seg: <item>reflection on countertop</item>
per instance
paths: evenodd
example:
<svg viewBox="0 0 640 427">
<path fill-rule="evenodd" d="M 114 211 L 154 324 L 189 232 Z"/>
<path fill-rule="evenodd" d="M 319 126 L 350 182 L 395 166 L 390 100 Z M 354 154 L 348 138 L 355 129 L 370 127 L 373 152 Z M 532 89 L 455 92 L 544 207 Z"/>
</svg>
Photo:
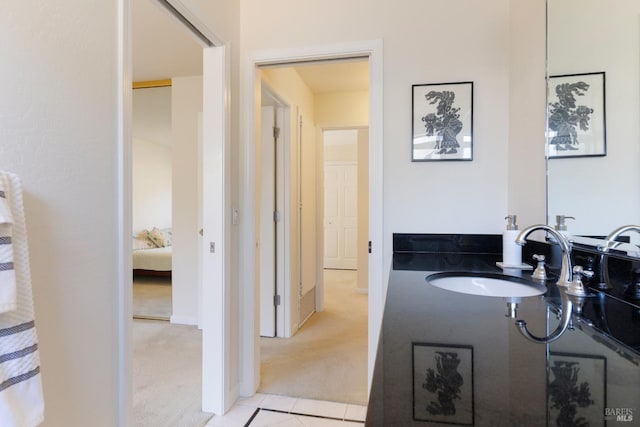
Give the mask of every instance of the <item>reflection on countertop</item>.
<svg viewBox="0 0 640 427">
<path fill-rule="evenodd" d="M 512 319 L 505 317 L 505 299 L 457 293 L 427 285 L 427 274 L 444 271 L 500 272 L 528 278 L 532 271 L 503 271 L 494 264 L 501 259 L 501 235 L 394 235 L 394 259 L 390 275 L 367 418 L 367 426 L 423 426 L 444 424 L 487 426 L 603 425 L 606 418 L 615 420 L 615 407 L 636 414 L 635 420 L 624 425 L 635 425 L 640 419 L 640 372 L 638 346 L 640 339 L 640 313 L 635 306 L 598 292 L 584 303 L 582 318 L 575 318 L 572 327 L 556 342 L 546 345 L 532 343 L 519 334 Z M 526 320 L 531 330 L 541 336 L 556 328 L 559 299 L 554 280 L 550 278 L 545 296 L 521 298 L 517 316 Z M 525 245 L 524 261 L 531 262 L 532 251 L 547 251 L 549 260 L 553 259 L 553 245 L 538 242 Z"/>
</svg>

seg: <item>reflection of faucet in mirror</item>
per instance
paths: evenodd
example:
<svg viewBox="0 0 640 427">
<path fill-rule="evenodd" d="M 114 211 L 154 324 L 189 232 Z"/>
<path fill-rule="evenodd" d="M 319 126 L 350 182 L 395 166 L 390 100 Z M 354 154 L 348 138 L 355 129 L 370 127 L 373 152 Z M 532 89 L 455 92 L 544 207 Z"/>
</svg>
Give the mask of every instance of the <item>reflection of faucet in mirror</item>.
<svg viewBox="0 0 640 427">
<path fill-rule="evenodd" d="M 618 228 L 609 233 L 606 238 L 606 246 L 603 251 L 607 251 L 609 249 L 614 248 L 621 243 L 614 240 L 621 235 L 629 231 L 634 231 L 640 234 L 640 226 L 636 225 L 626 225 Z"/>
<path fill-rule="evenodd" d="M 634 225 L 626 225 L 615 229 L 606 236 L 604 246 L 600 248 L 602 253 L 598 258 L 598 269 L 599 275 L 596 284 L 600 290 L 609 290 L 613 288 L 609 275 L 608 268 L 608 257 L 606 254 L 609 250 L 615 248 L 622 243 L 614 240 L 626 232 L 634 231 L 640 234 L 640 226 Z"/>
<path fill-rule="evenodd" d="M 561 271 L 556 285 L 563 286 L 568 286 L 573 281 L 571 257 L 571 244 L 566 236 L 553 228 L 543 224 L 537 224 L 523 229 L 516 239 L 516 243 L 523 247 L 526 242 L 526 237 L 534 231 L 539 230 L 545 230 L 554 237 L 561 249 L 562 253 Z"/>
</svg>

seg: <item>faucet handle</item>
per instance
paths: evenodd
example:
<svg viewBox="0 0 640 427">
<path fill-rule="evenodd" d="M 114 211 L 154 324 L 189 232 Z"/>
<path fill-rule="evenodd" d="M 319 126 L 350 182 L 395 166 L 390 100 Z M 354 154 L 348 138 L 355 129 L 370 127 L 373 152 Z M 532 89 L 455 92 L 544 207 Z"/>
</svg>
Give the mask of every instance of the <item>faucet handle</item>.
<svg viewBox="0 0 640 427">
<path fill-rule="evenodd" d="M 590 278 L 593 277 L 594 273 L 593 271 L 585 270 L 581 265 L 577 265 L 573 267 L 573 280 L 569 286 L 566 292 L 570 295 L 577 296 L 581 297 L 587 294 L 582 282 L 582 277 Z"/>
<path fill-rule="evenodd" d="M 593 277 L 594 273 L 592 270 L 585 270 L 582 266 L 578 265 L 577 265 L 573 267 L 573 273 L 575 274 L 574 281 L 581 281 L 581 278 L 584 277 L 589 278 Z"/>
<path fill-rule="evenodd" d="M 533 259 L 537 261 L 537 266 L 531 276 L 534 279 L 543 281 L 547 279 L 547 277 L 545 265 L 545 256 L 543 255 L 534 254 Z"/>
</svg>

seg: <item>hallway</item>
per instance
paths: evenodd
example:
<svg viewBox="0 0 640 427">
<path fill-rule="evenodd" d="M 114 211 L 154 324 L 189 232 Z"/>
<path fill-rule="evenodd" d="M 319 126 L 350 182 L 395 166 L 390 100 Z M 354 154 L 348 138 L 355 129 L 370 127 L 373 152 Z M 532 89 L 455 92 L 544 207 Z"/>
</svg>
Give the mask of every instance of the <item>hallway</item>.
<svg viewBox="0 0 640 427">
<path fill-rule="evenodd" d="M 356 291 L 357 272 L 352 270 L 324 270 L 325 280 L 325 305 L 323 311 L 313 315 L 292 338 L 261 338 L 261 382 L 258 392 L 264 393 L 363 405 L 367 405 L 367 295 Z"/>
</svg>

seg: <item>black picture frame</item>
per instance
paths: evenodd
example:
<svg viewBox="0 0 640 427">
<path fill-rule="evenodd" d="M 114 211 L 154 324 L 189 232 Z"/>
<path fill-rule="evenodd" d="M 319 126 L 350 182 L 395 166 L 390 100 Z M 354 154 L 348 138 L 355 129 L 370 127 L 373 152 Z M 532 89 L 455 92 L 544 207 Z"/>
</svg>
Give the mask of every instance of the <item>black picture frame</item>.
<svg viewBox="0 0 640 427">
<path fill-rule="evenodd" d="M 425 343 L 412 343 L 413 389 L 413 420 L 467 426 L 474 426 L 473 348 L 468 345 Z"/>
<path fill-rule="evenodd" d="M 412 85 L 412 161 L 416 162 L 437 161 L 454 161 L 458 160 L 469 161 L 473 160 L 473 81 L 449 83 L 421 84 Z"/>
<path fill-rule="evenodd" d="M 606 79 L 605 72 L 594 72 L 592 73 L 557 75 L 549 77 L 548 107 L 547 122 L 547 143 L 548 155 L 550 159 L 584 157 L 599 157 L 606 156 Z"/>
<path fill-rule="evenodd" d="M 602 356 L 566 353 L 562 352 L 550 352 L 547 382 L 547 403 L 548 425 L 558 425 L 557 420 L 562 420 L 562 425 L 588 425 L 593 427 L 606 425 L 605 411 L 606 405 L 606 358 Z"/>
</svg>

